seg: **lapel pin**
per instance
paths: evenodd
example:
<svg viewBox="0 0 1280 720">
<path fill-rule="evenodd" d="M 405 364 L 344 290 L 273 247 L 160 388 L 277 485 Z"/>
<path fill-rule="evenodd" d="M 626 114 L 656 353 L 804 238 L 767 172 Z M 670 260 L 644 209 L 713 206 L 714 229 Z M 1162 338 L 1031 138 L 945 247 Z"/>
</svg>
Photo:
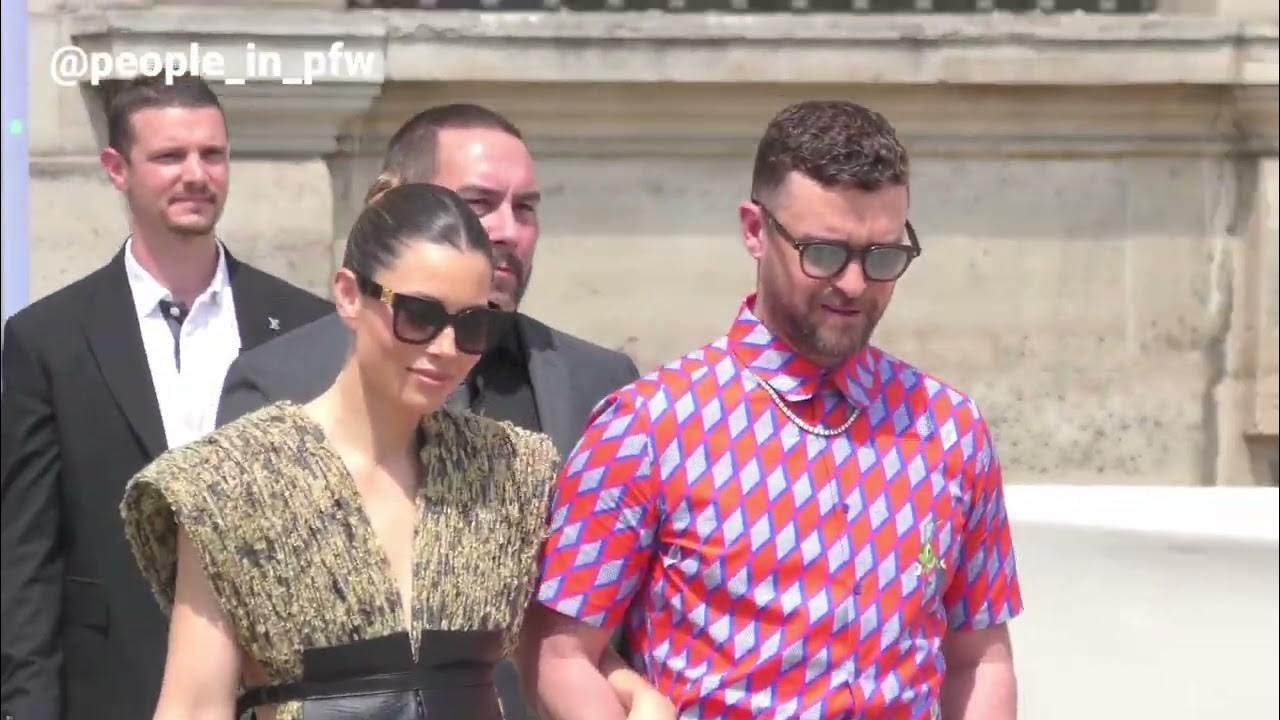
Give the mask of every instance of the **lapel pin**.
<svg viewBox="0 0 1280 720">
<path fill-rule="evenodd" d="M 280 329 L 280 322 L 278 318 L 272 317 L 268 317 L 268 323 L 270 331 L 278 332 Z"/>
</svg>

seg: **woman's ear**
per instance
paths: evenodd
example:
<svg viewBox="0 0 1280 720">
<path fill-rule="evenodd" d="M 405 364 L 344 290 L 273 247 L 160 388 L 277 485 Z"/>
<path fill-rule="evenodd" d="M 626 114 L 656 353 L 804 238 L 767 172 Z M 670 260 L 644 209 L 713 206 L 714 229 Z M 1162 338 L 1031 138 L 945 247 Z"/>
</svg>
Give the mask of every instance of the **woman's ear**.
<svg viewBox="0 0 1280 720">
<path fill-rule="evenodd" d="M 352 271 L 346 268 L 340 268 L 335 274 L 333 282 L 333 294 L 335 306 L 338 314 L 348 326 L 352 326 L 358 316 L 363 303 L 364 296 L 360 289 L 356 276 Z"/>
</svg>

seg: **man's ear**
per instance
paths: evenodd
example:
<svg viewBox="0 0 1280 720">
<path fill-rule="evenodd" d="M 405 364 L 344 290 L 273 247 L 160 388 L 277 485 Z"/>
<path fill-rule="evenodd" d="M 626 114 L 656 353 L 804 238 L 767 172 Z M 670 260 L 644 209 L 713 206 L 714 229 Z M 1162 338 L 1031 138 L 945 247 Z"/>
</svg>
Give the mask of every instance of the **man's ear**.
<svg viewBox="0 0 1280 720">
<path fill-rule="evenodd" d="M 100 152 L 100 161 L 112 185 L 119 191 L 123 191 L 127 188 L 129 166 L 128 159 L 113 147 L 108 146 Z"/>
<path fill-rule="evenodd" d="M 765 236 L 764 219 L 760 207 L 753 202 L 748 201 L 741 204 L 739 208 L 740 230 L 742 241 L 750 256 L 757 260 L 761 259 L 765 249 Z"/>
</svg>

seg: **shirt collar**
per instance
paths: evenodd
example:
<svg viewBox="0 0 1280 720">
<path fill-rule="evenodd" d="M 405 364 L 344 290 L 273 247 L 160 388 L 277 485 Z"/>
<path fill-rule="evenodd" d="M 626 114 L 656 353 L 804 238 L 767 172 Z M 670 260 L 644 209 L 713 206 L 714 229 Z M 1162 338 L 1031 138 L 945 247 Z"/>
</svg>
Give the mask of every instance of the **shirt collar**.
<svg viewBox="0 0 1280 720">
<path fill-rule="evenodd" d="M 836 367 L 825 368 L 798 354 L 767 328 L 754 312 L 756 297 L 754 293 L 746 298 L 728 333 L 728 345 L 731 352 L 753 374 L 789 401 L 795 402 L 811 399 L 821 386 L 829 382 L 839 389 L 842 395 L 854 405 L 866 409 L 876 395 L 879 384 L 874 349 L 869 346 Z"/>
<path fill-rule="evenodd" d="M 168 290 L 157 281 L 151 273 L 141 266 L 132 252 L 133 239 L 131 235 L 124 247 L 124 259 L 128 281 L 132 291 L 136 311 L 139 317 L 146 317 L 157 311 L 161 300 L 174 300 Z M 218 263 L 213 277 L 209 285 L 193 302 L 193 307 L 204 299 L 215 304 L 220 303 L 230 285 L 225 252 L 222 243 L 217 241 Z"/>
</svg>

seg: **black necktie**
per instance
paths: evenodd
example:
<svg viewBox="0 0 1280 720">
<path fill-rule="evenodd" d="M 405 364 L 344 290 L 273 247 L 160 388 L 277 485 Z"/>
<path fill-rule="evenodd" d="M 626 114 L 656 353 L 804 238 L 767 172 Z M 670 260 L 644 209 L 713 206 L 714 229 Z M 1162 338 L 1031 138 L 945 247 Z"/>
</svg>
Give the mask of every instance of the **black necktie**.
<svg viewBox="0 0 1280 720">
<path fill-rule="evenodd" d="M 159 306 L 169 326 L 174 338 L 174 349 L 176 366 L 180 371 L 180 334 L 182 326 L 189 313 L 189 309 L 182 305 L 162 298 L 159 302 Z"/>
</svg>

